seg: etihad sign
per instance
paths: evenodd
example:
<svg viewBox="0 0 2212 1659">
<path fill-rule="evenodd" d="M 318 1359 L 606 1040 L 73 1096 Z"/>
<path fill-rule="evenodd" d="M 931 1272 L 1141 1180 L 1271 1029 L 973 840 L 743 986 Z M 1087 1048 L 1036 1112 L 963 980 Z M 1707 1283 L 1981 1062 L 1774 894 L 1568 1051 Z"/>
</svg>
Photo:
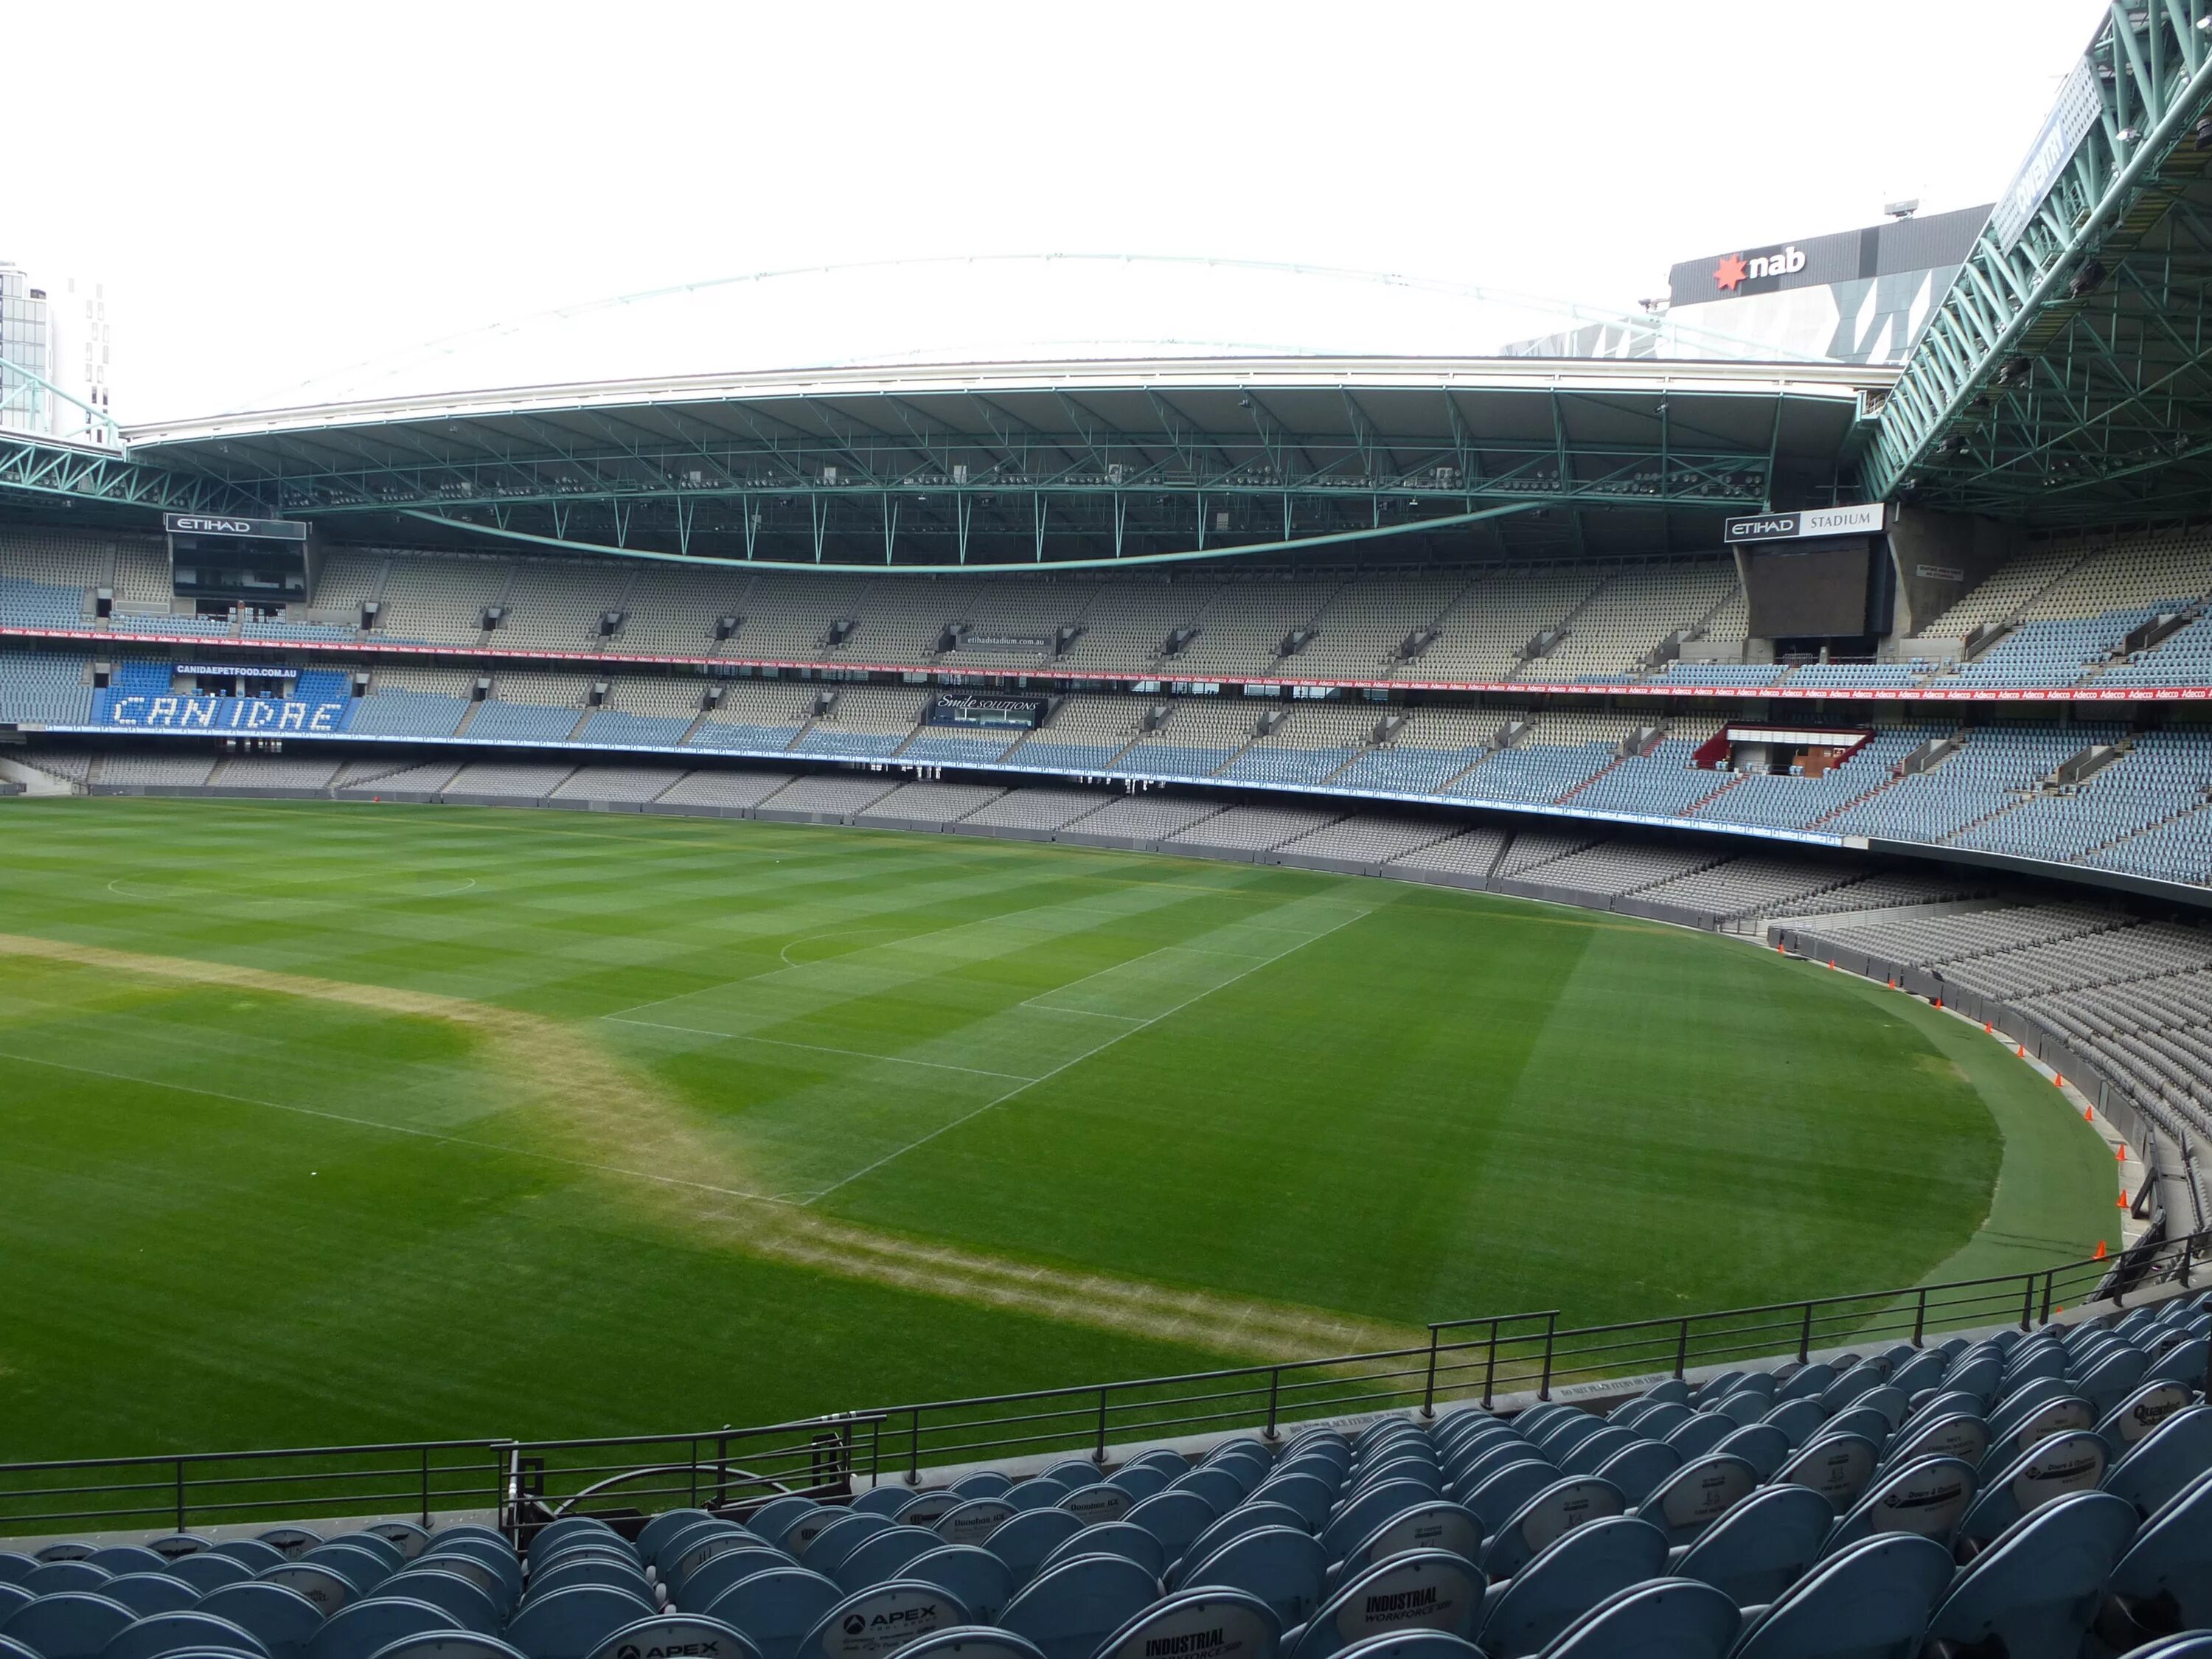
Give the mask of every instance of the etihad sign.
<svg viewBox="0 0 2212 1659">
<path fill-rule="evenodd" d="M 1802 248 L 1789 244 L 1771 253 L 1753 255 L 1729 254 L 1720 260 L 1712 272 L 1717 288 L 1723 291 L 1736 292 L 1744 282 L 1796 274 L 1804 270 L 1808 257 Z"/>
</svg>

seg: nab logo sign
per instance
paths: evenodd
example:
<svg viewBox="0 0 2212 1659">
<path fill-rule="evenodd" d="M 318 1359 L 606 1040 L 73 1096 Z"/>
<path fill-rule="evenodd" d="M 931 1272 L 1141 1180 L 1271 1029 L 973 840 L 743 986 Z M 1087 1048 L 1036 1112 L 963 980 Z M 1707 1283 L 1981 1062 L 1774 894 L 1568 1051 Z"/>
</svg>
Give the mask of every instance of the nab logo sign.
<svg viewBox="0 0 2212 1659">
<path fill-rule="evenodd" d="M 1735 253 L 1725 257 L 1716 265 L 1713 274 L 1717 289 L 1735 293 L 1744 282 L 1796 274 L 1805 269 L 1808 257 L 1803 250 L 1790 244 L 1771 252 L 1748 257 Z"/>
</svg>

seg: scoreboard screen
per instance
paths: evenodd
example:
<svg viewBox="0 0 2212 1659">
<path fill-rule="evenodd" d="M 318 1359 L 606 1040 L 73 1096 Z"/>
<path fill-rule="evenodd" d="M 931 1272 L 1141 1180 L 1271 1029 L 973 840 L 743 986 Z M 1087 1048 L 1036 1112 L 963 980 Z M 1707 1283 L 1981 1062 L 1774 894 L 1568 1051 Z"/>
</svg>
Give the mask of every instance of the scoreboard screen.
<svg viewBox="0 0 2212 1659">
<path fill-rule="evenodd" d="M 303 523 L 216 515 L 170 514 L 164 516 L 176 596 L 281 604 L 305 604 L 309 598 L 310 577 L 308 526 Z"/>
</svg>

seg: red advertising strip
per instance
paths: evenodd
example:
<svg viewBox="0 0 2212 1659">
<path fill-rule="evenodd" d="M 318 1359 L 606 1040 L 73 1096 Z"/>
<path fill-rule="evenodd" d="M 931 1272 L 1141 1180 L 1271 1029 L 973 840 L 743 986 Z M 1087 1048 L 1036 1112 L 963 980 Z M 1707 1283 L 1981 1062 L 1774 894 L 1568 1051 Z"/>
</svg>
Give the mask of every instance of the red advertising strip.
<svg viewBox="0 0 2212 1659">
<path fill-rule="evenodd" d="M 1216 675 L 1180 677 L 1170 670 L 1138 673 L 998 667 L 964 669 L 944 663 L 883 663 L 597 653 L 373 641 L 252 639 L 201 634 L 172 635 L 0 625 L 0 639 L 36 639 L 110 647 L 182 646 L 203 652 L 220 648 L 288 653 L 342 653 L 358 656 L 568 665 L 610 672 L 644 669 L 774 669 L 780 672 L 922 674 L 970 680 L 1020 678 L 1044 683 L 1190 684 L 1468 692 L 1521 697 L 1557 694 L 1681 699 L 1887 702 L 2131 702 L 2212 700 L 2212 686 L 2100 687 L 2091 685 L 2011 688 L 1692 685 L 1659 681 L 1616 684 L 1273 678 L 1250 680 Z"/>
</svg>

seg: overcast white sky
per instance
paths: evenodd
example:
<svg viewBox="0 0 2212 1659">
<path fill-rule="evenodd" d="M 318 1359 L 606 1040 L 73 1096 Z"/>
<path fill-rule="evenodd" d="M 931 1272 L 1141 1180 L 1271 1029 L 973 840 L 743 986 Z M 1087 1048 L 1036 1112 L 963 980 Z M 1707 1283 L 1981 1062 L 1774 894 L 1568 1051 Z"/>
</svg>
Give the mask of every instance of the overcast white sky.
<svg viewBox="0 0 2212 1659">
<path fill-rule="evenodd" d="M 105 283 L 115 325 L 114 409 L 126 422 L 295 398 L 288 389 L 417 343 L 604 296 L 787 266 L 946 255 L 1071 252 L 1212 256 L 1399 271 L 1627 309 L 1680 258 L 1872 223 L 1887 199 L 1917 195 L 1929 212 L 1992 200 L 2014 168 L 2101 10 L 2092 0 L 1783 0 L 1410 3 L 793 5 L 293 0 L 270 4 L 15 6 L 6 23 L 9 155 L 0 196 L 0 253 L 49 278 L 72 272 Z M 1176 332 L 1191 343 L 1359 349 L 1379 289 L 1320 282 L 1243 327 L 1215 275 L 1152 271 L 1125 319 L 1112 293 L 1014 267 L 913 317 L 839 281 L 747 285 L 742 330 L 687 331 L 692 371 L 749 368 L 781 331 L 789 362 Z M 441 361 L 449 382 L 568 377 L 558 328 L 510 340 L 495 371 Z M 965 279 L 941 271 L 919 285 L 942 299 Z M 1175 330 L 1176 284 L 1189 284 L 1188 327 Z"/>
</svg>

